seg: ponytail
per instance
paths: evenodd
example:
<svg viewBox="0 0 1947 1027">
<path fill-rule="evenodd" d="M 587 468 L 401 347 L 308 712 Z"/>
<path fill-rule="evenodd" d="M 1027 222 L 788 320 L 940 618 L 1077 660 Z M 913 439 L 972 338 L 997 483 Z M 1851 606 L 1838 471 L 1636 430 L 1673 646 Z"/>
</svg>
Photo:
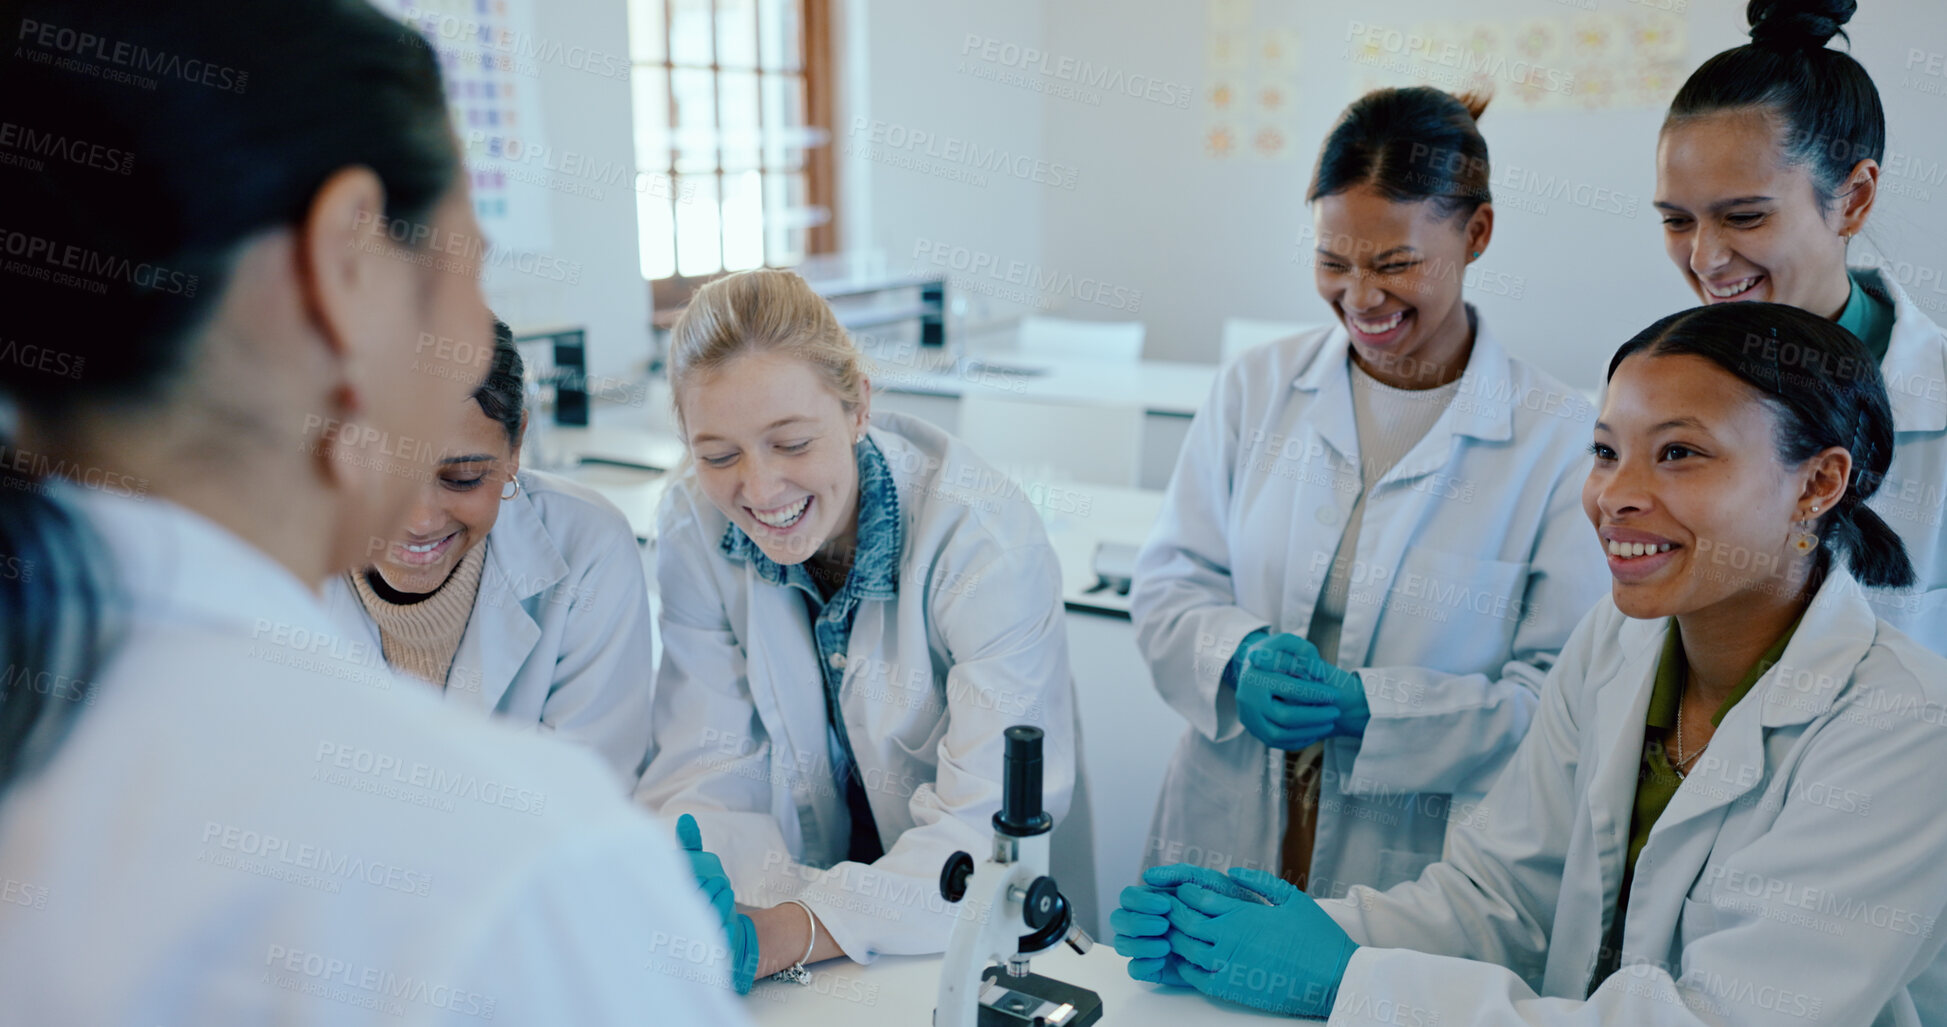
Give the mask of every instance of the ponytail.
<svg viewBox="0 0 1947 1027">
<path fill-rule="evenodd" d="M 1831 515 L 1827 536 L 1835 545 L 1846 553 L 1848 565 L 1853 575 L 1861 584 L 1872 587 L 1903 588 L 1911 586 L 1915 580 L 1915 574 L 1903 541 L 1884 519 L 1862 502 L 1842 502 L 1840 508 Z"/>
<path fill-rule="evenodd" d="M 41 767 L 66 734 L 82 708 L 95 702 L 95 675 L 113 644 L 115 612 L 108 597 L 114 593 L 98 541 L 78 514 L 47 493 L 49 482 L 0 460 L 0 791 Z M 0 438 L 0 453 L 11 453 L 13 448 Z"/>
</svg>

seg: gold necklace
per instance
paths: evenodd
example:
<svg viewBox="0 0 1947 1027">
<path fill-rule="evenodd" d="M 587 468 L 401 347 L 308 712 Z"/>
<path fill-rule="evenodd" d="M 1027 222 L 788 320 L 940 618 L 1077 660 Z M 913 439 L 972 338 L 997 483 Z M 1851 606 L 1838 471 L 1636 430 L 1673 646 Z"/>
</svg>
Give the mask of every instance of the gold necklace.
<svg viewBox="0 0 1947 1027">
<path fill-rule="evenodd" d="M 1678 723 L 1676 727 L 1675 753 L 1678 758 L 1672 765 L 1673 770 L 1680 776 L 1686 776 L 1685 765 L 1695 760 L 1708 747 L 1708 742 L 1686 757 L 1683 753 L 1682 729 L 1683 723 L 1683 704 L 1687 689 L 1687 674 L 1685 685 L 1679 696 Z"/>
</svg>

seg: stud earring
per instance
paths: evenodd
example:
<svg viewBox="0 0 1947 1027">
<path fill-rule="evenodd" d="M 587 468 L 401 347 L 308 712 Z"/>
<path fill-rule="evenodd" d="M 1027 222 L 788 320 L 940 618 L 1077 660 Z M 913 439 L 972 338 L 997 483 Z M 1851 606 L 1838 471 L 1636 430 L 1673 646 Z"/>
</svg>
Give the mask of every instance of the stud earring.
<svg viewBox="0 0 1947 1027">
<path fill-rule="evenodd" d="M 1476 259 L 1480 257 L 1483 251 L 1473 251 L 1471 255 L 1472 259 Z"/>
</svg>

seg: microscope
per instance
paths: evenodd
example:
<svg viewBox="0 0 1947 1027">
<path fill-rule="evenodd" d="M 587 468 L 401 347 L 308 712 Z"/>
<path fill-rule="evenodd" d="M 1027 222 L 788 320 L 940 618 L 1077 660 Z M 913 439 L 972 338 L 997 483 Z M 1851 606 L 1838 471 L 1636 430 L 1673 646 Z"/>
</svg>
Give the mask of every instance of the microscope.
<svg viewBox="0 0 1947 1027">
<path fill-rule="evenodd" d="M 971 854 L 956 851 L 942 867 L 941 896 L 949 903 L 967 902 L 952 931 L 941 974 L 933 1027 L 1003 1027 L 1010 1024 L 1038 1027 L 1086 1027 L 1099 1021 L 1103 1005 L 1097 993 L 1029 972 L 1030 957 L 1065 942 L 1084 955 L 1094 943 L 1073 920 L 1071 907 L 1048 872 L 1051 819 L 1042 807 L 1042 729 L 1018 724 L 1005 730 L 1003 807 L 993 818 L 994 835 L 991 856 L 976 866 Z"/>
</svg>

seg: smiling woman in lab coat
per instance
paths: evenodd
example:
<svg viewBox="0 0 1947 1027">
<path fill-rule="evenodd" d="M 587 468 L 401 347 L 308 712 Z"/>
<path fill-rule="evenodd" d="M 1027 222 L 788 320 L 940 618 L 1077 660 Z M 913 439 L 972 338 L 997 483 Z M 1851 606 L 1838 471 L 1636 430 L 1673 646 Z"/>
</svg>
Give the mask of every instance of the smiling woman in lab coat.
<svg viewBox="0 0 1947 1027">
<path fill-rule="evenodd" d="M 1892 457 L 1894 422 L 1875 362 L 1853 334 L 1794 306 L 1767 303 L 1697 308 L 1657 321 L 1614 357 L 1583 501 L 1590 524 L 1580 544 L 1607 552 L 1613 591 L 1581 622 L 1547 681 L 1536 721 L 1475 822 L 1455 822 L 1447 856 L 1414 882 L 1318 903 L 1240 871 L 1227 878 L 1193 866 L 1153 868 L 1115 914 L 1118 948 L 1137 953 L 1151 976 L 1278 1011 L 1363 1023 L 1432 1011 L 1456 1023 L 1595 1024 L 1788 1023 L 1918 1025 L 1947 1017 L 1947 970 L 1939 921 L 1947 894 L 1947 662 L 1875 615 L 1861 588 L 1904 585 L 1913 575 L 1897 535 L 1867 505 Z M 1821 374 L 1778 355 L 1787 344 L 1816 354 Z"/>
<path fill-rule="evenodd" d="M 545 473 L 518 470 L 524 426 L 522 362 L 508 326 L 496 319 L 491 363 L 486 379 L 465 407 L 460 428 L 438 446 L 438 472 L 419 484 L 413 506 L 373 566 L 338 576 L 327 585 L 326 604 L 370 653 L 381 653 L 389 664 L 439 686 L 446 703 L 571 739 L 601 754 L 626 789 L 633 789 L 646 759 L 655 649 L 646 585 L 634 535 L 620 511 L 592 491 Z"/>
<path fill-rule="evenodd" d="M 700 289 L 671 334 L 670 378 L 693 467 L 670 490 L 660 516 L 657 557 L 664 650 L 654 711 L 655 754 L 641 781 L 640 799 L 669 817 L 690 813 L 753 924 L 761 974 L 842 954 L 867 963 L 879 954 L 943 952 L 955 912 L 939 899 L 940 870 L 953 851 L 987 852 L 1000 802 L 1004 728 L 1022 722 L 1046 731 L 1045 806 L 1058 821 L 1069 807 L 1076 774 L 1072 697 L 1059 568 L 1036 511 L 1013 484 L 944 432 L 900 415 L 871 416 L 861 357 L 825 303 L 795 273 L 762 269 L 730 275 Z M 736 947 L 740 930 L 738 915 L 726 918 Z"/>
<path fill-rule="evenodd" d="M 0 119 L 95 153 L 112 146 L 130 157 L 112 172 L 65 160 L 0 164 L 0 236 L 36 247 L 0 278 L 9 354 L 0 367 L 0 935 L 0 1019 L 18 1024 L 741 1023 L 742 1015 L 689 945 L 720 935 L 666 829 L 623 797 L 588 751 L 454 713 L 423 686 L 359 659 L 318 600 L 321 583 L 368 558 L 367 542 L 402 523 L 413 484 L 434 471 L 420 440 L 449 437 L 486 370 L 417 340 L 488 338 L 476 222 L 433 47 L 368 4 L 307 0 L 248 6 L 210 0 L 32 0 L 7 5 L 12 45 L 0 58 Z M 136 88 L 104 54 L 184 55 Z"/>
<path fill-rule="evenodd" d="M 1226 368 L 1191 426 L 1158 525 L 1138 558 L 1132 613 L 1157 689 L 1189 723 L 1165 782 L 1144 862 L 1265 868 L 1321 896 L 1412 879 L 1439 855 L 1449 819 L 1467 819 L 1527 728 L 1541 681 L 1576 621 L 1601 594 L 1601 558 L 1581 544 L 1576 489 L 1587 467 L 1586 432 L 1594 410 L 1580 394 L 1509 354 L 1461 289 L 1467 267 L 1487 246 L 1493 225 L 1486 146 L 1474 122 L 1483 103 L 1423 87 L 1375 91 L 1350 106 L 1325 143 L 1310 192 L 1316 225 L 1316 285 L 1336 323 L 1248 352 Z"/>
<path fill-rule="evenodd" d="M 1858 336 L 1881 366 L 1891 400 L 1898 442 L 1886 482 L 1873 500 L 1874 508 L 1900 533 L 1918 574 L 1913 586 L 1873 593 L 1880 614 L 1938 653 L 1947 654 L 1947 432 L 1947 335 L 1902 288 L 1901 279 L 1914 279 L 1913 264 L 1847 267 L 1848 242 L 1864 229 L 1879 192 L 1887 130 L 1879 94 L 1869 74 L 1852 56 L 1826 45 L 1856 8 L 1852 0 L 1768 0 L 1750 5 L 1752 43 L 1713 56 L 1692 75 L 1673 100 L 1658 144 L 1656 199 L 1669 255 L 1703 303 L 1761 300 L 1787 303 L 1834 320 Z M 1932 300 L 1945 295 L 1935 281 Z"/>
</svg>

